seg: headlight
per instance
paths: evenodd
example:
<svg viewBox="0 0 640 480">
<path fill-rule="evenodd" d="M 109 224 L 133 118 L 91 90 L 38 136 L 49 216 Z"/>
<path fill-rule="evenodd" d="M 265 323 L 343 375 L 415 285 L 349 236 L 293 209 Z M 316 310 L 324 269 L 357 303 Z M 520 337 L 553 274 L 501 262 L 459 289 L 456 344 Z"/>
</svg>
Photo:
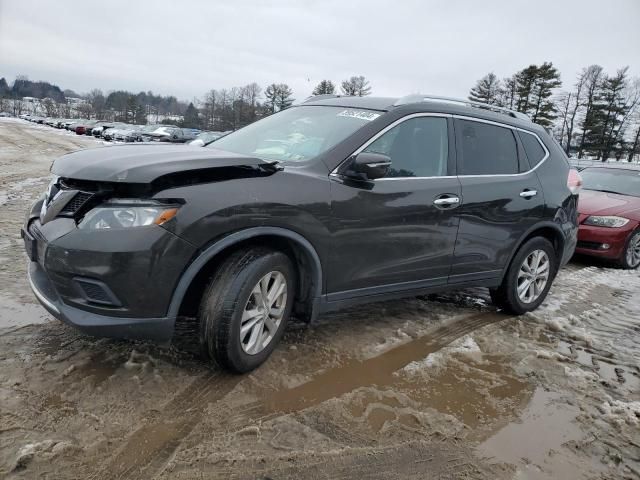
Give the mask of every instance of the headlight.
<svg viewBox="0 0 640 480">
<path fill-rule="evenodd" d="M 165 223 L 176 215 L 178 208 L 174 206 L 168 206 L 155 202 L 145 201 L 137 199 L 129 200 L 111 200 L 89 211 L 78 225 L 79 229 L 86 229 L 90 230 L 137 227 L 153 225 L 161 225 Z"/>
<path fill-rule="evenodd" d="M 630 220 L 622 217 L 612 216 L 589 216 L 584 222 L 585 225 L 599 226 L 602 227 L 617 228 L 625 226 Z"/>
</svg>

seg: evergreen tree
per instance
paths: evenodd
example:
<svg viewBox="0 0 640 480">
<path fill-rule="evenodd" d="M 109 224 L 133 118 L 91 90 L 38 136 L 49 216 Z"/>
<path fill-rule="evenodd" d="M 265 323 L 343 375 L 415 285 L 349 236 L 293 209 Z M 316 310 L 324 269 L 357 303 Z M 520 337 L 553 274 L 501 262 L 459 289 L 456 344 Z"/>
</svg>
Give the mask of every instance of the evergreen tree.
<svg viewBox="0 0 640 480">
<path fill-rule="evenodd" d="M 265 89 L 266 105 L 270 113 L 274 113 L 277 111 L 285 109 L 292 105 L 294 100 L 292 97 L 292 90 L 287 84 L 278 84 L 272 83 Z"/>
<path fill-rule="evenodd" d="M 533 122 L 537 123 L 545 127 L 550 127 L 556 117 L 554 104 L 551 98 L 553 91 L 561 86 L 560 74 L 551 62 L 546 62 L 537 69 L 537 75 L 531 93 L 531 102 L 532 106 L 530 115 Z"/>
<path fill-rule="evenodd" d="M 187 106 L 183 119 L 183 127 L 188 128 L 198 128 L 200 123 L 199 118 L 198 112 L 192 102 Z"/>
<path fill-rule="evenodd" d="M 588 133 L 586 142 L 587 146 L 597 158 L 606 161 L 616 147 L 621 147 L 624 139 L 625 118 L 629 112 L 630 107 L 625 96 L 625 91 L 628 87 L 627 71 L 629 67 L 625 67 L 612 76 L 606 76 L 600 84 L 596 95 L 591 127 Z"/>
<path fill-rule="evenodd" d="M 128 123 L 133 123 L 135 119 L 135 115 L 137 107 L 136 97 L 132 95 L 129 95 L 126 100 L 126 104 L 124 114 L 124 121 Z"/>
<path fill-rule="evenodd" d="M 144 105 L 140 103 L 136 103 L 135 115 L 134 118 L 135 124 L 142 125 L 146 125 L 147 123 L 147 109 Z"/>
<path fill-rule="evenodd" d="M 501 86 L 500 81 L 495 74 L 491 72 L 477 81 L 475 86 L 471 90 L 468 98 L 472 101 L 492 105 L 496 105 L 500 103 Z"/>
<path fill-rule="evenodd" d="M 371 94 L 371 88 L 367 79 L 363 76 L 353 76 L 346 80 L 342 81 L 341 86 L 342 91 L 344 95 L 351 96 L 365 96 Z"/>
<path fill-rule="evenodd" d="M 279 84 L 279 87 L 277 99 L 277 106 L 279 110 L 283 110 L 291 106 L 294 100 L 292 96 L 292 89 L 288 85 L 284 84 Z"/>
<path fill-rule="evenodd" d="M 0 77 L 0 97 L 9 96 L 10 90 L 10 89 L 6 80 L 3 76 L 1 79 Z"/>
<path fill-rule="evenodd" d="M 335 94 L 335 86 L 331 80 L 322 80 L 314 89 L 312 94 L 313 96 L 331 94 Z"/>
<path fill-rule="evenodd" d="M 515 106 L 517 111 L 525 113 L 529 112 L 533 86 L 536 80 L 538 68 L 536 65 L 531 65 L 516 73 L 514 77 L 516 102 Z"/>
<path fill-rule="evenodd" d="M 541 66 L 531 65 L 514 75 L 515 106 L 518 111 L 527 114 L 535 122 L 548 128 L 552 125 L 555 118 L 555 107 L 551 99 L 554 89 L 561 87 L 560 75 L 556 68 L 549 62 L 545 62 Z"/>
</svg>

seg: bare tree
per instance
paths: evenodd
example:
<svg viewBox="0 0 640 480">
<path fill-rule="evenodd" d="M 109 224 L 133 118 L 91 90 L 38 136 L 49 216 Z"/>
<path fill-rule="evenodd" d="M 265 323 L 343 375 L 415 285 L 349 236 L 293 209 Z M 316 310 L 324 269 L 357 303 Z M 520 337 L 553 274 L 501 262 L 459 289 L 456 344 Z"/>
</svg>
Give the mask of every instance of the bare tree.
<svg viewBox="0 0 640 480">
<path fill-rule="evenodd" d="M 89 119 L 91 118 L 91 114 L 93 110 L 91 104 L 87 103 L 79 103 L 76 108 L 79 114 L 82 118 L 86 118 Z M 125 116 L 125 121 L 129 120 L 128 119 L 128 115 Z"/>
<path fill-rule="evenodd" d="M 632 142 L 628 154 L 628 161 L 631 162 L 634 160 L 635 155 L 640 154 L 640 114 L 636 120 L 635 132 L 632 137 Z"/>
<path fill-rule="evenodd" d="M 556 137 L 558 141 L 568 154 L 569 152 L 570 136 L 565 144 L 565 133 L 568 129 L 568 124 L 569 112 L 576 100 L 572 92 L 561 92 L 558 96 L 556 102 L 556 108 L 560 122 L 560 131 Z"/>
<path fill-rule="evenodd" d="M 57 116 L 58 107 L 56 103 L 50 98 L 46 98 L 42 100 L 42 105 L 45 111 L 46 116 L 48 117 L 52 117 Z"/>
<path fill-rule="evenodd" d="M 202 111 L 205 128 L 210 129 L 215 129 L 215 116 L 217 104 L 218 94 L 215 89 L 211 89 L 210 91 L 206 93 L 204 98 Z"/>
<path fill-rule="evenodd" d="M 246 120 L 247 123 L 251 123 L 257 119 L 257 115 L 258 99 L 261 93 L 261 89 L 257 83 L 254 82 L 249 84 L 244 87 L 245 90 L 246 100 L 249 108 L 248 113 Z"/>
<path fill-rule="evenodd" d="M 563 124 L 564 135 L 565 141 L 562 137 L 559 143 L 564 144 L 565 151 L 569 156 L 571 149 L 571 145 L 575 131 L 577 115 L 582 111 L 585 106 L 585 90 L 590 73 L 590 66 L 582 70 L 578 76 L 573 91 L 567 94 L 565 100 L 564 109 L 561 110 L 561 117 Z"/>
<path fill-rule="evenodd" d="M 585 110 L 584 116 L 581 127 L 582 132 L 578 149 L 578 159 L 583 157 L 586 138 L 587 133 L 594 122 L 595 111 L 594 106 L 597 93 L 604 75 L 602 67 L 598 65 L 590 65 L 584 72 L 585 77 L 583 86 L 584 92 L 584 97 L 583 102 Z"/>
<path fill-rule="evenodd" d="M 24 100 L 20 99 L 14 99 L 13 102 L 13 116 L 17 116 L 21 115 L 24 111 L 26 107 Z"/>
<path fill-rule="evenodd" d="M 106 101 L 102 91 L 99 89 L 92 89 L 87 95 L 87 100 L 91 106 L 93 115 L 98 119 L 102 119 Z"/>
</svg>

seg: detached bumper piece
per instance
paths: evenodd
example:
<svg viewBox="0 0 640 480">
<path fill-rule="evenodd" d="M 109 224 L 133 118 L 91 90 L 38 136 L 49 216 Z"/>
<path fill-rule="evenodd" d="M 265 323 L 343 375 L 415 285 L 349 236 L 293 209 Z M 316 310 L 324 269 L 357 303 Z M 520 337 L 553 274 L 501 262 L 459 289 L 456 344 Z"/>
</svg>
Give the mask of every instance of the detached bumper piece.
<svg viewBox="0 0 640 480">
<path fill-rule="evenodd" d="M 90 335 L 104 337 L 153 340 L 161 342 L 170 340 L 173 334 L 175 319 L 171 318 L 137 318 L 100 315 L 73 307 L 65 304 L 60 300 L 52 284 L 43 268 L 36 262 L 30 261 L 28 269 L 28 275 L 30 286 L 38 300 L 48 312 L 58 319 Z M 105 292 L 96 293 L 94 288 L 93 293 L 104 296 Z M 93 288 L 100 286 L 94 284 Z"/>
</svg>

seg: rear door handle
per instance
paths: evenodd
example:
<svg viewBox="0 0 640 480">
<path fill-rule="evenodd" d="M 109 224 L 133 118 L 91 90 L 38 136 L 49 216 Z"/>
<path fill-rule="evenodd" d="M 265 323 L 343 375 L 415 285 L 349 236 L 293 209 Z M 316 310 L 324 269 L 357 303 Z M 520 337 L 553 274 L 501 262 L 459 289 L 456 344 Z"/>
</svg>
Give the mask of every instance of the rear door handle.
<svg viewBox="0 0 640 480">
<path fill-rule="evenodd" d="M 520 193 L 520 197 L 526 198 L 530 198 L 536 196 L 538 192 L 535 190 L 526 189 Z"/>
<path fill-rule="evenodd" d="M 433 204 L 439 207 L 444 207 L 444 208 L 456 206 L 460 204 L 460 197 L 453 195 L 445 194 L 440 196 L 433 201 Z"/>
</svg>

